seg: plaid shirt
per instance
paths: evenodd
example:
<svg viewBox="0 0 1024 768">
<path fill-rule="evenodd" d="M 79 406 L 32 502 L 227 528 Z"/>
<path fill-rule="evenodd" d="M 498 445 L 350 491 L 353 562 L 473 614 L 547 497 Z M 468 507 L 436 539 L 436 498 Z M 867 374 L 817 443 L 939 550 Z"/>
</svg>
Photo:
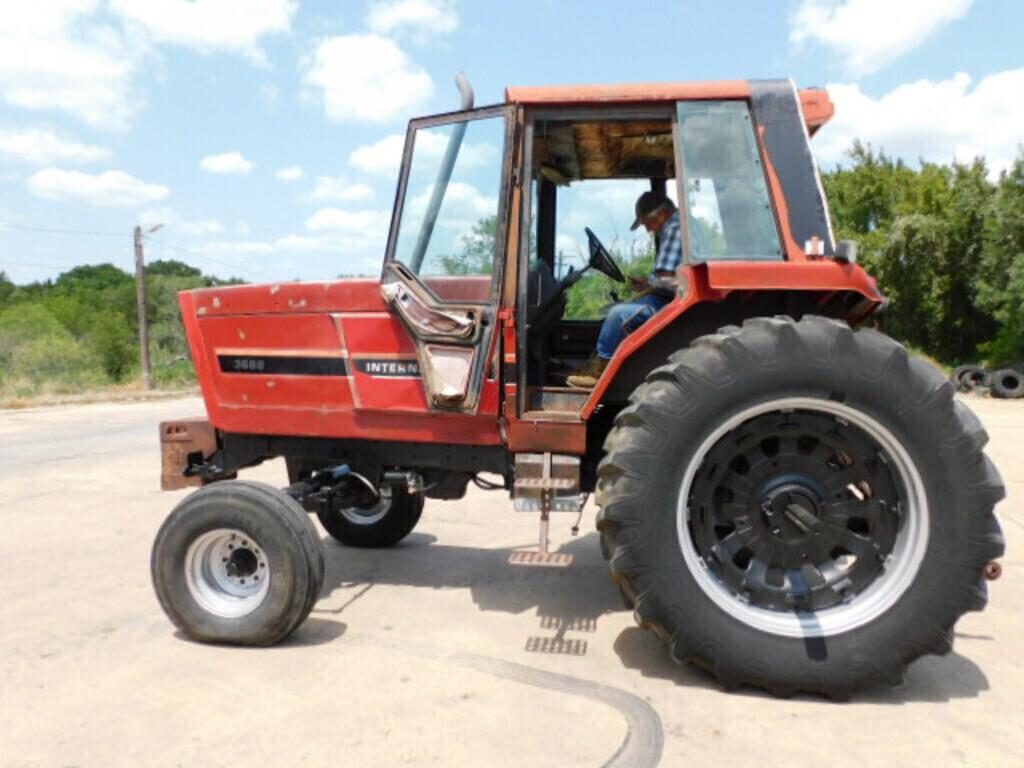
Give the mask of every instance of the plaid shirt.
<svg viewBox="0 0 1024 768">
<path fill-rule="evenodd" d="M 677 209 L 664 225 L 660 233 L 660 245 L 654 267 L 655 276 L 658 272 L 666 271 L 674 273 L 682 261 L 682 246 L 680 220 L 680 215 Z"/>
</svg>

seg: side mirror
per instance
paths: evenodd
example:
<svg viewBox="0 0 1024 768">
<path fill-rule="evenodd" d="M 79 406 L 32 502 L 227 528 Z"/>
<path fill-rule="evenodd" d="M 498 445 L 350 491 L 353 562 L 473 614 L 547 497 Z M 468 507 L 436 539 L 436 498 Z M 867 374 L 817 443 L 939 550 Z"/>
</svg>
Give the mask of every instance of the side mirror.
<svg viewBox="0 0 1024 768">
<path fill-rule="evenodd" d="M 858 249 L 858 243 L 853 240 L 840 240 L 836 245 L 834 257 L 836 261 L 852 264 L 857 263 Z"/>
</svg>

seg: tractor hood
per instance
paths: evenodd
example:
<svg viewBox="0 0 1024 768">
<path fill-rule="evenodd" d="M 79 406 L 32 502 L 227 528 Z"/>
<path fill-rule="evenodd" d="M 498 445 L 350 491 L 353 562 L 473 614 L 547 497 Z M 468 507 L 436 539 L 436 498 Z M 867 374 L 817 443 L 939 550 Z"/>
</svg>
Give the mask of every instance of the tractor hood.
<svg viewBox="0 0 1024 768">
<path fill-rule="evenodd" d="M 379 278 L 351 278 L 326 282 L 292 282 L 256 285 L 244 285 L 207 288 L 183 292 L 181 296 L 182 310 L 187 314 L 191 311 L 196 317 L 248 314 L 274 314 L 387 311 L 387 307 L 381 294 Z"/>
</svg>

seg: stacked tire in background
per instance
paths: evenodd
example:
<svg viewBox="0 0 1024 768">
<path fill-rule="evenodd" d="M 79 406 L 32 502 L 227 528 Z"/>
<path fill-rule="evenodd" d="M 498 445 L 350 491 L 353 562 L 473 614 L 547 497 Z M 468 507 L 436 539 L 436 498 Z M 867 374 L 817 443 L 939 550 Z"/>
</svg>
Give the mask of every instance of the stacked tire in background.
<svg viewBox="0 0 1024 768">
<path fill-rule="evenodd" d="M 1007 399 L 1016 398 L 1024 398 L 1024 364 L 1018 364 L 991 371 L 980 365 L 965 365 L 957 367 L 950 376 L 950 380 L 959 392 L 968 392 L 972 391 L 981 394 L 989 394 L 994 397 Z"/>
</svg>

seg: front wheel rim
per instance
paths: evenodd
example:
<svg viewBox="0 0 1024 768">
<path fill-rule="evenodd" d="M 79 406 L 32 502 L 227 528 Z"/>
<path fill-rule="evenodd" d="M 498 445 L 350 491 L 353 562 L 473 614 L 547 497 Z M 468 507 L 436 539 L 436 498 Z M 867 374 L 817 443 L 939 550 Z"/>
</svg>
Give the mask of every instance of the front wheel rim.
<svg viewBox="0 0 1024 768">
<path fill-rule="evenodd" d="M 743 409 L 718 426 L 699 446 L 684 473 L 677 504 L 677 536 L 686 566 L 704 593 L 730 616 L 758 630 L 786 637 L 832 636 L 863 626 L 888 611 L 913 583 L 927 547 L 929 529 L 927 500 L 919 470 L 900 441 L 874 417 L 841 403 L 813 398 L 794 397 L 774 400 Z"/>
<path fill-rule="evenodd" d="M 204 610 L 219 617 L 232 619 L 244 617 L 256 611 L 264 601 L 268 593 L 272 576 L 270 564 L 263 548 L 252 536 L 238 529 L 219 528 L 202 534 L 191 543 L 185 555 L 185 567 L 186 585 L 191 595 Z"/>
<path fill-rule="evenodd" d="M 376 502 L 370 506 L 364 507 L 353 506 L 341 508 L 339 512 L 343 518 L 353 525 L 362 526 L 369 526 L 380 522 L 387 516 L 391 509 L 393 496 L 382 491 Z"/>
</svg>

